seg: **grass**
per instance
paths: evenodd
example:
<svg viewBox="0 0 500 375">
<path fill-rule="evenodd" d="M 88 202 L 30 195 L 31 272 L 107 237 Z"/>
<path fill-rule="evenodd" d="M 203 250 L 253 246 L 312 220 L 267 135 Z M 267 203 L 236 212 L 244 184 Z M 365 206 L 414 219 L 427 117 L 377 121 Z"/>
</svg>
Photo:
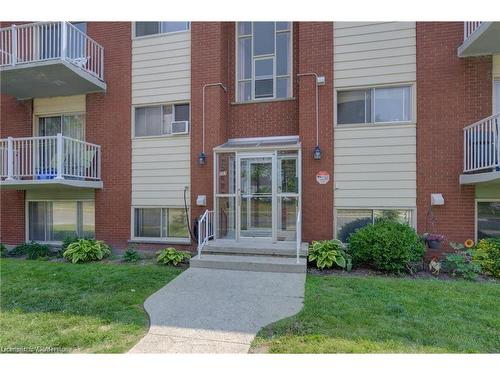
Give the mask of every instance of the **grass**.
<svg viewBox="0 0 500 375">
<path fill-rule="evenodd" d="M 419 280 L 378 277 L 307 276 L 304 309 L 297 315 L 272 324 L 261 330 L 252 345 L 252 352 L 290 353 L 384 353 L 403 352 L 408 353 L 477 352 L 500 353 L 500 283 L 478 283 L 463 281 Z"/>
<path fill-rule="evenodd" d="M 0 349 L 11 348 L 26 348 L 30 351 L 37 347 L 52 347 L 58 351 L 103 353 L 128 351 L 148 330 L 148 317 L 142 306 L 145 299 L 179 274 L 182 270 L 171 267 L 163 267 L 155 265 L 118 265 L 98 263 L 78 264 L 2 259 L 0 265 L 1 314 L 0 319 Z"/>
</svg>

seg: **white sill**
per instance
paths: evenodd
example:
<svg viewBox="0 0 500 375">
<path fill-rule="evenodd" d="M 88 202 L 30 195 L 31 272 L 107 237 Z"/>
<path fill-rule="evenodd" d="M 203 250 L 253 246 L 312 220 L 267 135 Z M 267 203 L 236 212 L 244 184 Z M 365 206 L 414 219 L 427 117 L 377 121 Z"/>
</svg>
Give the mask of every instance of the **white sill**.
<svg viewBox="0 0 500 375">
<path fill-rule="evenodd" d="M 231 105 L 243 105 L 250 104 L 265 103 L 274 102 L 293 101 L 297 99 L 294 97 L 290 97 L 288 98 L 282 98 L 262 99 L 257 99 L 246 101 L 242 101 L 232 102 Z"/>
<path fill-rule="evenodd" d="M 166 134 L 162 135 L 146 136 L 133 136 L 132 139 L 135 140 L 140 140 L 145 139 L 143 140 L 151 139 L 155 139 L 174 138 L 189 137 L 190 135 L 190 133 L 186 133 L 188 134 Z"/>
<path fill-rule="evenodd" d="M 392 122 L 374 123 L 370 123 L 348 124 L 335 124 L 335 128 L 339 130 L 343 129 L 362 128 L 379 128 L 383 127 L 404 126 L 415 126 L 417 122 L 413 121 L 404 121 L 400 122 Z"/>
<path fill-rule="evenodd" d="M 191 243 L 191 239 L 189 238 L 172 238 L 168 239 L 162 238 L 136 238 L 138 237 L 130 239 L 126 242 L 131 243 L 140 243 L 161 244 L 175 244 L 190 245 Z"/>
</svg>

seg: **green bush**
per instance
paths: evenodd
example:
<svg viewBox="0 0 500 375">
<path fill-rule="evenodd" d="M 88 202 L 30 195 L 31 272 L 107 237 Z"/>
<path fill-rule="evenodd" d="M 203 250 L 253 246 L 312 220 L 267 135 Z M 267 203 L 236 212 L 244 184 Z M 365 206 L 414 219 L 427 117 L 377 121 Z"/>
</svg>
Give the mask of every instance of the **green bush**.
<svg viewBox="0 0 500 375">
<path fill-rule="evenodd" d="M 93 239 L 79 239 L 75 242 L 69 244 L 63 254 L 64 258 L 73 263 L 86 262 L 101 260 L 111 254 L 111 250 L 109 246 L 102 241 L 100 241 Z"/>
<path fill-rule="evenodd" d="M 157 263 L 164 265 L 172 265 L 176 266 L 181 262 L 189 260 L 192 256 L 187 252 L 175 250 L 177 249 L 170 247 L 164 249 L 157 252 Z"/>
<path fill-rule="evenodd" d="M 32 242 L 19 245 L 14 248 L 8 252 L 8 255 L 16 257 L 26 255 L 27 259 L 34 260 L 34 259 L 45 258 L 50 256 L 52 252 L 49 246 L 40 244 L 33 241 Z"/>
<path fill-rule="evenodd" d="M 395 273 L 401 273 L 412 271 L 411 263 L 421 261 L 425 252 L 425 247 L 422 240 L 411 226 L 386 219 L 381 219 L 362 228 L 350 235 L 348 251 L 352 258 L 354 265 L 369 265 L 383 271 Z"/>
<path fill-rule="evenodd" d="M 443 264 L 445 271 L 449 272 L 452 276 L 456 277 L 460 277 L 469 280 L 474 280 L 481 271 L 481 267 L 479 264 L 472 262 L 472 252 L 469 250 L 460 250 L 453 253 L 447 255 L 444 260 Z"/>
<path fill-rule="evenodd" d="M 140 253 L 133 249 L 127 249 L 122 258 L 124 262 L 132 262 L 130 263 L 136 262 L 142 259 L 142 257 Z"/>
<path fill-rule="evenodd" d="M 472 254 L 472 261 L 475 263 L 480 265 L 482 270 L 484 273 L 495 277 L 500 279 L 500 239 L 496 238 L 486 238 L 480 240 L 474 248 Z"/>
<path fill-rule="evenodd" d="M 308 257 L 309 261 L 314 262 L 319 269 L 331 268 L 335 265 L 350 272 L 352 265 L 351 258 L 345 251 L 344 244 L 338 240 L 326 240 L 324 241 L 313 241 L 309 249 L 309 253 Z"/>
<path fill-rule="evenodd" d="M 5 258 L 7 255 L 7 250 L 6 246 L 2 243 L 0 243 L 0 258 Z"/>
</svg>

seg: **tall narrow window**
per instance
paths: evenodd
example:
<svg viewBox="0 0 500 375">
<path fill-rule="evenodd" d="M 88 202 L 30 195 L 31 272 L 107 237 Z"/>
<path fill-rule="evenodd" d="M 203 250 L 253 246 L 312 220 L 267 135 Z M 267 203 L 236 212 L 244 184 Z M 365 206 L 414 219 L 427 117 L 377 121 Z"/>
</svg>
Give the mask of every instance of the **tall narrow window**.
<svg viewBox="0 0 500 375">
<path fill-rule="evenodd" d="M 246 101 L 277 98 L 289 98 L 292 94 L 291 84 L 292 54 L 291 22 L 238 22 L 237 27 L 237 101 Z"/>
</svg>

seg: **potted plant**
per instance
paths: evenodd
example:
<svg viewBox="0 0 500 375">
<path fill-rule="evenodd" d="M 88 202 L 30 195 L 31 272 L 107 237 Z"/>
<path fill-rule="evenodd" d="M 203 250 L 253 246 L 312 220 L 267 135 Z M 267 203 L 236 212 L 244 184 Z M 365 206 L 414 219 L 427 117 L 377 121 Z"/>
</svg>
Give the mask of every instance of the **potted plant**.
<svg viewBox="0 0 500 375">
<path fill-rule="evenodd" d="M 441 234 L 429 233 L 425 233 L 423 237 L 429 248 L 434 249 L 440 249 L 442 245 L 442 243 L 446 240 L 445 236 Z"/>
</svg>

